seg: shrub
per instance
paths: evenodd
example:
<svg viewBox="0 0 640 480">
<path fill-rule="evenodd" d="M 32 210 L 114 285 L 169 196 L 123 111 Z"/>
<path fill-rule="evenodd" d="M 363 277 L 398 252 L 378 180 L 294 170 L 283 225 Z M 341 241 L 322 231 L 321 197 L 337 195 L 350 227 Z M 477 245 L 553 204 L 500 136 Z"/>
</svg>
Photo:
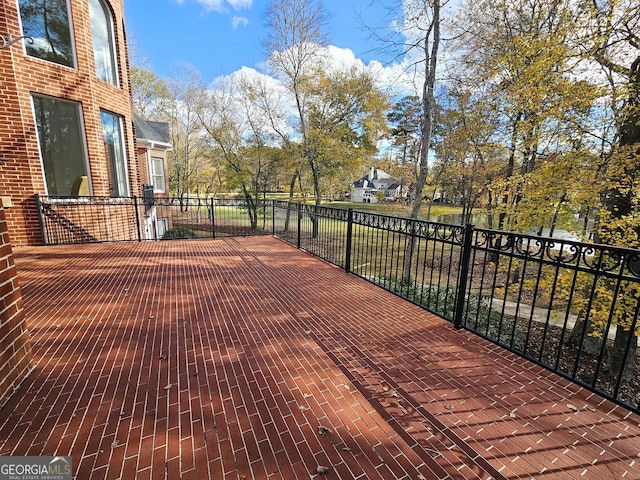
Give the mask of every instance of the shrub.
<svg viewBox="0 0 640 480">
<path fill-rule="evenodd" d="M 162 240 L 188 239 L 196 238 L 197 234 L 192 230 L 188 228 L 184 227 L 173 227 L 165 232 L 161 239 Z"/>
</svg>

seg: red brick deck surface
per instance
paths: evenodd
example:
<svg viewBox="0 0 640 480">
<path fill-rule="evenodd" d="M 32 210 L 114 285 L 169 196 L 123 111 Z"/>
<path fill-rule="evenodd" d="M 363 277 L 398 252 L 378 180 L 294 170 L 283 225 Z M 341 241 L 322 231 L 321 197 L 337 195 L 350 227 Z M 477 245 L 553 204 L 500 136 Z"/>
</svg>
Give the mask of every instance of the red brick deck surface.
<svg viewBox="0 0 640 480">
<path fill-rule="evenodd" d="M 271 237 L 183 242 L 132 243 L 17 249 L 17 262 L 33 344 L 35 370 L 0 413 L 0 455 L 72 455 L 77 479 L 309 479 L 320 464 L 329 470 L 317 479 L 529 479 L 640 479 L 640 434 L 639 417 L 495 346 L 364 281 Z"/>
</svg>

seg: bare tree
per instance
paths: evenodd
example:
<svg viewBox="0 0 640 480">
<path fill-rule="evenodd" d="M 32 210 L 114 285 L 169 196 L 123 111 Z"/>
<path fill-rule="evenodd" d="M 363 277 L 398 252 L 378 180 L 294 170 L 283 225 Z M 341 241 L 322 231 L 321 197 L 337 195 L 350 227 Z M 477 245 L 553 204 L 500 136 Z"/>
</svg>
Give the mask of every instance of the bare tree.
<svg viewBox="0 0 640 480">
<path fill-rule="evenodd" d="M 407 45 L 413 49 L 417 49 L 420 53 L 416 63 L 424 67 L 421 97 L 422 95 L 421 144 L 419 162 L 419 170 L 414 200 L 411 211 L 411 218 L 418 218 L 420 210 L 429 169 L 429 154 L 431 149 L 435 108 L 436 108 L 435 94 L 436 74 L 441 36 L 440 29 L 442 0 L 411 0 L 405 3 L 405 25 L 408 39 L 415 38 L 413 42 L 409 41 Z"/>
<path fill-rule="evenodd" d="M 199 173 L 201 165 L 206 162 L 207 151 L 197 113 L 204 88 L 204 83 L 198 72 L 192 66 L 186 66 L 173 73 L 167 84 L 168 89 L 171 95 L 172 101 L 167 103 L 163 113 L 164 119 L 169 123 L 172 148 L 168 158 L 170 182 L 177 195 L 182 199 L 192 193 L 199 194 Z"/>
<path fill-rule="evenodd" d="M 393 17 L 391 24 L 397 28 L 388 35 L 381 35 L 374 29 L 369 29 L 373 35 L 385 44 L 385 49 L 398 51 L 397 58 L 402 58 L 408 73 L 415 78 L 419 78 L 419 94 L 421 106 L 420 125 L 420 140 L 417 177 L 410 216 L 416 220 L 419 216 L 429 169 L 429 158 L 432 145 L 433 129 L 436 105 L 435 94 L 436 77 L 441 39 L 441 11 L 447 0 L 402 0 L 400 8 L 396 7 L 391 9 Z M 403 283 L 409 283 L 415 254 L 415 237 L 411 235 L 404 256 Z M 399 16 L 396 12 L 401 12 Z"/>
<path fill-rule="evenodd" d="M 269 64 L 275 75 L 285 81 L 294 99 L 299 121 L 298 132 L 300 134 L 302 155 L 306 160 L 312 172 L 316 204 L 320 206 L 321 200 L 320 177 L 314 150 L 308 147 L 308 133 L 305 116 L 306 107 L 305 82 L 321 69 L 323 48 L 329 41 L 324 29 L 328 16 L 318 0 L 273 0 L 266 11 L 266 23 L 269 33 L 264 45 L 269 57 Z M 298 170 L 291 181 L 290 196 L 292 196 L 296 178 L 300 175 Z"/>
</svg>

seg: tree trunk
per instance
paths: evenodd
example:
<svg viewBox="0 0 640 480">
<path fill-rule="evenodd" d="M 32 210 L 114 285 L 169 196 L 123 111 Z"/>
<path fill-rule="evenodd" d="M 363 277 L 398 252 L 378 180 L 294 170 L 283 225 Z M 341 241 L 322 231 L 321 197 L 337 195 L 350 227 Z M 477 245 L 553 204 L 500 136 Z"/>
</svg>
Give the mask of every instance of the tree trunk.
<svg viewBox="0 0 640 480">
<path fill-rule="evenodd" d="M 432 4 L 432 19 L 427 32 L 423 40 L 423 45 L 425 57 L 425 79 L 423 83 L 422 100 L 422 130 L 420 154 L 420 164 L 415 195 L 410 217 L 415 220 L 419 217 L 421 205 L 429 169 L 428 161 L 432 140 L 433 124 L 435 104 L 435 95 L 434 91 L 440 38 L 440 0 L 435 0 Z M 411 270 L 415 249 L 415 237 L 410 234 L 408 245 L 405 251 L 403 266 L 403 283 L 411 283 Z"/>
<path fill-rule="evenodd" d="M 295 190 L 295 183 L 299 175 L 299 169 L 294 174 L 291 179 L 289 189 L 289 202 L 291 203 L 293 199 Z M 287 208 L 284 226 L 284 230 L 285 232 L 289 231 L 290 219 L 291 212 L 290 208 Z"/>
<path fill-rule="evenodd" d="M 626 113 L 620 126 L 620 138 L 619 143 L 623 156 L 631 155 L 630 160 L 623 160 L 624 170 L 623 179 L 637 179 L 640 174 L 640 129 L 640 54 L 634 60 L 629 70 L 629 94 Z M 628 370 L 630 361 L 633 368 L 635 360 L 637 345 L 637 338 L 635 334 L 635 328 L 628 332 L 618 325 L 609 364 L 609 372 L 614 375 L 624 369 L 628 376 L 634 369 Z M 606 206 L 616 220 L 632 216 L 637 204 L 636 189 L 630 189 L 625 192 L 615 187 L 608 192 Z M 627 356 L 627 364 L 623 366 L 626 346 L 632 334 L 630 350 Z M 640 226 L 636 226 L 633 230 L 635 230 L 636 240 L 640 238 Z"/>
<path fill-rule="evenodd" d="M 621 327 L 617 327 L 613 344 L 609 354 L 609 367 L 610 373 L 616 376 L 621 374 L 623 380 L 628 380 L 632 378 L 634 372 L 636 352 L 638 343 L 635 333 L 631 331 L 627 331 Z M 629 344 L 629 350 L 627 353 L 627 344 Z"/>
<path fill-rule="evenodd" d="M 318 208 L 321 204 L 322 196 L 320 187 L 319 172 L 314 158 L 315 154 L 312 154 L 310 160 L 310 164 L 312 172 L 314 186 L 315 204 Z M 317 208 L 308 212 L 312 223 L 312 238 L 318 238 L 318 223 Z"/>
</svg>

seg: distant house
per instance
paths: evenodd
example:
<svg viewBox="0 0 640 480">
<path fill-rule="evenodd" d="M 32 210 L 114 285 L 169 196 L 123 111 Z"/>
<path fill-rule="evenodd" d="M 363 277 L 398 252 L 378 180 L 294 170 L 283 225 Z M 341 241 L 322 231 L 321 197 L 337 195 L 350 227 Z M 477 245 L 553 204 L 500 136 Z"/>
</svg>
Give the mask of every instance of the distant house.
<svg viewBox="0 0 640 480">
<path fill-rule="evenodd" d="M 367 175 L 354 182 L 351 197 L 351 202 L 370 203 L 378 203 L 380 197 L 388 201 L 395 201 L 399 199 L 405 198 L 408 192 L 408 188 L 400 183 L 397 179 L 393 178 L 387 173 L 382 170 L 372 167 Z"/>
</svg>

